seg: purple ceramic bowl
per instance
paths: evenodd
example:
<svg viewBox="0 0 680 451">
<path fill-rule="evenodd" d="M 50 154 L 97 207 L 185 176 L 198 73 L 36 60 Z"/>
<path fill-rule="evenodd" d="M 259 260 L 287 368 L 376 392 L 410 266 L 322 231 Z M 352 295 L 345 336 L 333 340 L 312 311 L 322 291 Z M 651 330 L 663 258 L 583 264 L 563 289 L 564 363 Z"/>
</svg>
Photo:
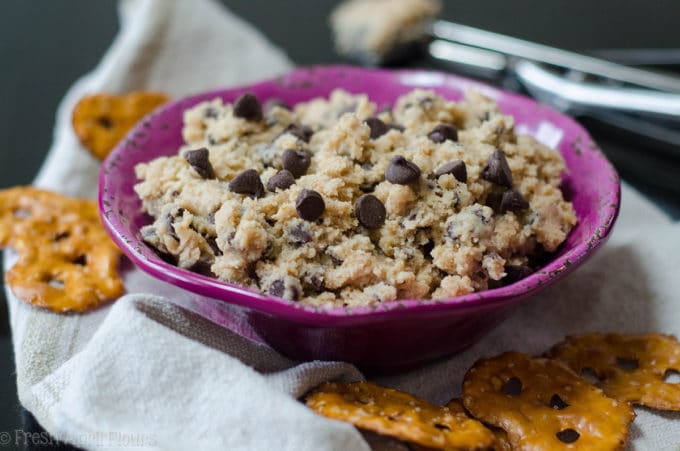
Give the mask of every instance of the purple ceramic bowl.
<svg viewBox="0 0 680 451">
<path fill-rule="evenodd" d="M 519 302 L 537 293 L 564 277 L 593 254 L 607 239 L 618 213 L 620 198 L 620 182 L 617 174 L 584 129 L 570 118 L 532 100 L 454 75 L 420 70 L 381 70 L 337 66 L 302 68 L 276 79 L 238 88 L 217 90 L 169 103 L 140 122 L 117 147 L 103 164 L 100 176 L 99 199 L 103 222 L 114 240 L 137 266 L 154 277 L 187 291 L 194 297 L 194 309 L 214 321 L 252 339 L 266 343 L 288 356 L 297 359 L 345 360 L 366 368 L 384 369 L 410 366 L 458 351 L 470 345 L 508 316 Z M 417 87 L 430 89 L 448 99 L 460 99 L 466 90 L 476 89 L 495 99 L 503 112 L 514 116 L 518 132 L 530 134 L 562 152 L 569 170 L 563 181 L 565 196 L 573 202 L 579 222 L 550 263 L 532 275 L 512 285 L 444 300 L 403 300 L 387 302 L 375 307 L 321 309 L 301 305 L 235 285 L 214 280 L 173 266 L 163 261 L 141 240 L 140 227 L 150 222 L 133 190 L 135 165 L 162 156 L 176 154 L 182 142 L 181 134 L 183 111 L 200 102 L 218 97 L 230 102 L 246 91 L 254 92 L 262 101 L 274 96 L 292 105 L 319 96 L 326 96 L 337 87 L 353 93 L 367 93 L 373 102 L 392 104 L 397 97 Z"/>
</svg>

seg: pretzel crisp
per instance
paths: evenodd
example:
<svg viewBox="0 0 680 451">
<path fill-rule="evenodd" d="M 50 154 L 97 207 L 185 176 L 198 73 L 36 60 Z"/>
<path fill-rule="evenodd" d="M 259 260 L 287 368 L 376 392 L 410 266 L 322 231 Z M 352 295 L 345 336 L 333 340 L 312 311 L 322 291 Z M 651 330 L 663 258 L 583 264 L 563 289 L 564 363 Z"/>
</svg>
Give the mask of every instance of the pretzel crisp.
<svg viewBox="0 0 680 451">
<path fill-rule="evenodd" d="M 306 402 L 309 407 L 327 417 L 348 422 L 360 428 L 396 438 L 431 449 L 460 450 L 486 450 L 493 446 L 494 436 L 482 423 L 468 417 L 461 407 L 452 409 L 434 405 L 403 392 L 366 382 L 347 384 L 325 383 L 307 398 Z"/>
<path fill-rule="evenodd" d="M 493 451 L 512 451 L 513 449 L 508 439 L 507 433 L 502 429 L 487 425 L 487 428 L 494 434 L 494 440 Z M 452 412 L 457 413 L 467 414 L 460 399 L 453 399 L 446 405 Z M 422 448 L 417 451 L 423 451 L 427 448 Z"/>
<path fill-rule="evenodd" d="M 88 200 L 73 199 L 30 187 L 20 187 L 0 191 L 0 245 L 11 246 L 19 253 L 19 260 L 5 275 L 6 282 L 16 296 L 31 304 L 49 309 L 56 312 L 81 312 L 97 306 L 107 300 L 120 296 L 124 290 L 122 281 L 117 271 L 121 253 L 105 232 L 100 222 L 96 202 Z"/>
<path fill-rule="evenodd" d="M 14 244 L 21 236 L 30 235 L 30 229 L 34 223 L 52 223 L 76 207 L 76 203 L 72 200 L 51 192 L 24 186 L 0 190 L 0 247 L 5 247 Z"/>
<path fill-rule="evenodd" d="M 472 416 L 483 422 L 504 430 L 513 449 L 522 450 L 560 450 L 564 449 L 581 450 L 618 450 L 624 447 L 628 432 L 628 426 L 634 418 L 634 412 L 629 404 L 606 397 L 600 390 L 578 376 L 563 364 L 557 361 L 543 358 L 535 358 L 519 353 L 509 352 L 496 357 L 478 361 L 466 374 L 463 385 L 463 403 Z"/>
<path fill-rule="evenodd" d="M 680 384 L 664 383 L 664 377 L 672 371 L 680 371 L 680 342 L 673 336 L 656 334 L 628 335 L 594 333 L 567 337 L 565 341 L 556 345 L 547 353 L 551 357 L 561 360 L 576 372 L 593 371 L 600 380 L 597 384 L 607 395 L 616 399 L 663 410 L 680 410 Z"/>
<path fill-rule="evenodd" d="M 143 117 L 160 105 L 167 102 L 169 98 L 163 93 L 138 91 L 124 95 L 98 94 L 85 97 L 78 102 L 72 113 L 72 123 L 74 130 L 82 145 L 88 149 L 98 159 L 103 160 L 132 127 Z"/>
</svg>

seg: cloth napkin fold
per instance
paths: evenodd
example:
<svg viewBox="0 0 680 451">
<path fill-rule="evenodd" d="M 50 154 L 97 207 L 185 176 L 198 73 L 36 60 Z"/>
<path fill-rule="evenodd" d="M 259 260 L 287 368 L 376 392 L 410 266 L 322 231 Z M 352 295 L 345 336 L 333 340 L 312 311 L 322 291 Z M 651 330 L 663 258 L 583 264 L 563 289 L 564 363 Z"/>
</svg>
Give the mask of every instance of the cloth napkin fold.
<svg viewBox="0 0 680 451">
<path fill-rule="evenodd" d="M 352 450 L 370 449 L 368 444 L 353 427 L 315 415 L 295 399 L 324 380 L 356 381 L 363 377 L 352 365 L 338 362 L 296 362 L 220 327 L 182 307 L 183 293 L 134 269 L 126 274 L 128 294 L 108 307 L 83 315 L 58 315 L 30 307 L 8 293 L 20 401 L 55 438 L 90 449 L 105 450 L 131 446 L 137 449 Z M 680 334 L 680 277 L 680 227 L 633 190 L 624 184 L 621 216 L 609 243 L 593 259 L 561 283 L 519 307 L 517 313 L 467 351 L 410 372 L 380 378 L 376 380 L 441 404 L 458 395 L 463 373 L 476 359 L 509 350 L 540 353 L 569 333 L 592 331 L 644 332 L 651 331 Z M 74 84 L 58 110 L 53 145 L 35 185 L 67 194 L 94 197 L 99 164 L 80 147 L 70 125 L 71 109 L 80 97 L 94 91 L 122 92 L 144 88 L 165 91 L 176 97 L 216 87 L 239 84 L 280 74 L 292 67 L 287 57 L 248 25 L 212 0 L 122 0 L 119 5 L 121 30 L 97 68 Z M 676 450 L 680 441 L 680 416 L 637 409 L 638 417 L 633 427 L 631 449 Z M 6 252 L 5 267 L 12 265 L 15 255 Z"/>
</svg>

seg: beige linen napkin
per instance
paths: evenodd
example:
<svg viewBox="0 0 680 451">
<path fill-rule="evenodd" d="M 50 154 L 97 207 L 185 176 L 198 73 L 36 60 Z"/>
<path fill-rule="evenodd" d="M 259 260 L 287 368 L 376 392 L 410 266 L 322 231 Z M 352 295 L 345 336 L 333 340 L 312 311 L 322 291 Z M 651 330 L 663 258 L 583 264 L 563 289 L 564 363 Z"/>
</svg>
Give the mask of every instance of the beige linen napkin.
<svg viewBox="0 0 680 451">
<path fill-rule="evenodd" d="M 367 444 L 352 427 L 314 415 L 295 398 L 324 380 L 357 380 L 363 376 L 349 364 L 327 362 L 293 362 L 265 346 L 255 344 L 221 328 L 177 305 L 186 302 L 185 294 L 134 269 L 125 277 L 129 294 L 105 309 L 83 315 L 56 315 L 28 306 L 8 293 L 20 401 L 55 438 L 91 449 L 119 449 L 127 445 L 136 449 L 351 450 L 369 449 Z M 441 404 L 458 394 L 463 373 L 478 358 L 509 350 L 541 352 L 568 333 L 585 331 L 662 332 L 680 334 L 680 276 L 680 228 L 626 185 L 620 221 L 609 243 L 593 260 L 564 281 L 521 306 L 516 314 L 467 351 L 414 371 L 378 380 Z M 147 88 L 163 90 L 176 97 L 212 88 L 248 82 L 284 72 L 292 66 L 286 57 L 253 29 L 211 0 L 123 0 L 120 4 L 121 31 L 97 68 L 74 85 L 59 107 L 52 150 L 35 184 L 72 195 L 95 197 L 98 165 L 79 145 L 70 127 L 70 109 L 84 93 L 102 91 L 119 92 Z M 680 416 L 636 409 L 639 416 L 632 431 L 635 450 L 676 450 L 680 441 Z M 11 266 L 13 254 L 5 253 L 5 267 Z"/>
</svg>

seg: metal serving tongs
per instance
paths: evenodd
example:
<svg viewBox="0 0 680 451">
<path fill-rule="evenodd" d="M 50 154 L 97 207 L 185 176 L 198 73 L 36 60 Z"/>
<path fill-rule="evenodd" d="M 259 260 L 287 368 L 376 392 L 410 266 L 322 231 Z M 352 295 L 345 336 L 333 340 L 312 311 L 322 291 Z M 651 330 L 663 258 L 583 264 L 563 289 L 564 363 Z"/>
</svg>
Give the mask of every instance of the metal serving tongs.
<svg viewBox="0 0 680 451">
<path fill-rule="evenodd" d="M 432 38 L 427 47 L 429 55 L 439 61 L 454 65 L 457 69 L 478 77 L 500 81 L 510 78 L 516 81 L 535 98 L 556 108 L 577 116 L 587 116 L 653 141 L 656 149 L 676 158 L 680 158 L 680 77 L 624 65 L 446 21 L 436 20 L 429 25 L 429 33 Z"/>
</svg>

